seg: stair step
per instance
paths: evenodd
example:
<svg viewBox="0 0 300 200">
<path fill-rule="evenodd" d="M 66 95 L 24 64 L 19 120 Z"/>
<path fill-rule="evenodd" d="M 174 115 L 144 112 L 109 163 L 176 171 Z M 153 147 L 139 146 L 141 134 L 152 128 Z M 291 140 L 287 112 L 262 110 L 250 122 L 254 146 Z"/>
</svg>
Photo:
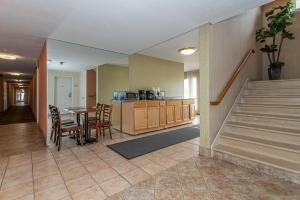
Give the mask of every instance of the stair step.
<svg viewBox="0 0 300 200">
<path fill-rule="evenodd" d="M 300 149 L 300 145 L 294 144 L 285 143 L 281 142 L 273 141 L 265 139 L 254 137 L 242 135 L 227 132 L 223 132 L 225 133 L 221 136 L 224 137 L 229 138 L 237 140 L 245 141 L 246 142 L 250 142 L 261 145 L 268 146 L 272 148 L 283 149 L 281 150 L 289 151 L 293 152 L 300 153 Z M 299 160 L 300 158 L 300 154 L 299 155 Z"/>
<path fill-rule="evenodd" d="M 229 117 L 229 122 L 238 122 L 251 124 L 260 125 L 268 127 L 281 128 L 293 130 L 293 131 L 290 132 L 300 132 L 300 121 L 297 119 L 291 119 L 280 116 L 276 116 L 274 115 L 270 116 L 253 114 L 232 114 L 230 118 Z"/>
<path fill-rule="evenodd" d="M 235 108 L 234 110 L 235 112 L 252 113 L 267 114 L 271 115 L 275 115 L 293 117 L 299 117 L 300 119 L 300 106 L 296 106 L 280 105 L 276 105 L 254 104 L 238 103 Z"/>
<path fill-rule="evenodd" d="M 240 103 L 260 104 L 275 105 L 281 105 L 281 104 L 285 105 L 289 105 L 300 106 L 300 96 L 288 96 L 290 97 L 284 96 L 258 96 L 242 95 L 240 99 Z"/>
<path fill-rule="evenodd" d="M 280 113 L 272 114 L 274 113 L 265 113 L 257 111 L 253 112 L 244 112 L 239 111 L 231 113 L 234 115 L 239 115 L 250 116 L 257 117 L 257 116 L 261 117 L 278 118 L 288 120 L 298 120 L 300 123 L 300 116 L 285 115 Z"/>
<path fill-rule="evenodd" d="M 248 82 L 248 88 L 252 89 L 261 88 L 259 89 L 268 88 L 272 88 L 276 89 L 283 88 L 300 88 L 300 80 L 298 79 L 292 79 L 288 80 L 280 80 L 262 81 L 254 81 Z"/>
<path fill-rule="evenodd" d="M 232 133 L 236 135 L 239 135 L 251 137 L 263 139 L 275 142 L 287 143 L 288 144 L 300 146 L 300 134 L 295 134 L 288 132 L 284 132 L 276 130 L 265 129 L 260 127 L 253 126 L 249 126 L 242 124 L 226 124 L 224 128 L 224 133 Z"/>
<path fill-rule="evenodd" d="M 238 148 L 234 148 L 229 146 L 223 145 L 219 145 L 215 146 L 214 151 L 216 151 L 228 154 L 237 157 L 245 159 L 264 164 L 265 165 L 272 166 L 272 167 L 288 171 L 293 173 L 300 174 L 300 165 L 297 163 L 292 162 L 277 158 L 275 158 L 268 156 L 262 155 L 258 153 L 245 150 Z"/>
<path fill-rule="evenodd" d="M 243 140 L 236 138 L 232 138 L 226 137 L 222 135 L 220 138 L 220 143 L 218 144 L 221 144 L 249 151 L 276 158 L 297 163 L 300 165 L 300 155 L 298 152 L 290 151 L 285 150 L 287 149 L 278 148 L 274 148 L 271 146 L 264 145 L 262 144 L 247 140 Z"/>
<path fill-rule="evenodd" d="M 285 96 L 291 96 L 296 94 L 300 94 L 300 88 L 292 88 L 294 89 L 288 88 L 271 88 L 265 89 L 258 88 L 254 89 L 247 89 L 243 91 L 243 94 L 246 95 L 253 95 L 257 96 L 261 95 L 276 96 L 280 95 Z"/>
<path fill-rule="evenodd" d="M 283 134 L 291 135 L 296 136 L 300 136 L 300 134 L 299 130 L 289 129 L 290 128 L 275 127 L 263 125 L 256 124 L 252 124 L 245 122 L 235 122 L 229 121 L 226 123 L 226 127 L 227 125 L 236 126 L 245 127 L 255 129 L 268 131 L 275 132 L 279 132 Z"/>
</svg>

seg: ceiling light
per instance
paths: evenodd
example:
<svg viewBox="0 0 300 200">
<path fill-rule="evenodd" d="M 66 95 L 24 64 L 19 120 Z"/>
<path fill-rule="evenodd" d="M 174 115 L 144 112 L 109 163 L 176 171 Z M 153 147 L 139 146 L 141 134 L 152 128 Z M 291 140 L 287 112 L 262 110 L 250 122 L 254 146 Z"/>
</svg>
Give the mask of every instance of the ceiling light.
<svg viewBox="0 0 300 200">
<path fill-rule="evenodd" d="M 47 62 L 47 64 L 49 64 L 53 61 L 49 59 L 48 59 Z"/>
<path fill-rule="evenodd" d="M 2 59 L 11 60 L 15 60 L 17 57 L 13 55 L 8 54 L 0 53 L 0 58 Z"/>
<path fill-rule="evenodd" d="M 10 75 L 15 76 L 20 76 L 22 74 L 20 73 L 10 73 Z"/>
<path fill-rule="evenodd" d="M 189 48 L 185 48 L 179 49 L 179 52 L 184 55 L 191 55 L 196 52 L 197 49 L 193 47 L 187 47 Z"/>
</svg>

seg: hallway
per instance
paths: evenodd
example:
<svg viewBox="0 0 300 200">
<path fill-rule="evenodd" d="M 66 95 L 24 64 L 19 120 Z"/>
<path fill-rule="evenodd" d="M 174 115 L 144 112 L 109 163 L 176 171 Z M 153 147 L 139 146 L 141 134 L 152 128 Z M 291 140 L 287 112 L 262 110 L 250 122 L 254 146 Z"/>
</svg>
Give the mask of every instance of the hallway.
<svg viewBox="0 0 300 200">
<path fill-rule="evenodd" d="M 46 148 L 45 144 L 44 139 L 36 124 L 37 123 L 31 122 L 27 123 L 23 123 L 3 125 L 0 125 L 0 158 L 3 157 L 19 154 L 28 153 L 28 152 L 40 150 Z"/>
<path fill-rule="evenodd" d="M 30 106 L 10 106 L 7 111 L 3 112 L 0 113 L 0 125 L 12 124 L 19 123 L 35 122 L 34 116 L 31 110 Z"/>
</svg>

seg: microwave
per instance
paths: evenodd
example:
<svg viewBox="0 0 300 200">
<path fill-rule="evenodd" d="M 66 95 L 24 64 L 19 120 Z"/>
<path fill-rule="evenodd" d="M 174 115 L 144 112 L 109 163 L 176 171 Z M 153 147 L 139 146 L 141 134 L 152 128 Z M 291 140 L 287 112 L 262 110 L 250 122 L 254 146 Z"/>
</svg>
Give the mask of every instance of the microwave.
<svg viewBox="0 0 300 200">
<path fill-rule="evenodd" d="M 138 99 L 138 94 L 134 92 L 122 91 L 117 91 L 119 92 L 114 92 L 113 95 L 113 100 L 131 100 Z"/>
</svg>

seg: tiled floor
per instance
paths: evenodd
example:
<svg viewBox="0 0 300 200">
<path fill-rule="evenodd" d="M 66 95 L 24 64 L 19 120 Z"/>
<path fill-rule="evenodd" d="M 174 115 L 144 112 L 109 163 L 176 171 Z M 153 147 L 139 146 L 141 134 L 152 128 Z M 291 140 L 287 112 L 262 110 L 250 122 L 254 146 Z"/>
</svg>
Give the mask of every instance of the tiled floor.
<svg viewBox="0 0 300 200">
<path fill-rule="evenodd" d="M 28 123 L 23 123 L 3 125 L 0 125 L 0 158 L 13 155 L 40 150 L 46 148 L 44 140 L 44 138 L 40 132 L 35 122 L 32 122 Z"/>
<path fill-rule="evenodd" d="M 64 138 L 62 151 L 58 152 L 56 147 L 51 143 L 49 148 L 37 151 L 5 157 L 0 157 L 0 199 L 10 200 L 17 199 L 53 200 L 102 199 L 112 200 L 116 199 L 123 200 L 171 200 L 207 199 L 211 200 L 224 199 L 280 199 L 295 200 L 300 198 L 300 186 L 274 179 L 268 176 L 256 174 L 252 172 L 221 161 L 199 157 L 198 152 L 199 138 L 180 143 L 128 161 L 105 146 L 105 145 L 135 138 L 115 131 L 113 135 L 113 140 L 103 139 L 101 143 L 82 146 L 76 146 L 74 139 Z"/>
</svg>

